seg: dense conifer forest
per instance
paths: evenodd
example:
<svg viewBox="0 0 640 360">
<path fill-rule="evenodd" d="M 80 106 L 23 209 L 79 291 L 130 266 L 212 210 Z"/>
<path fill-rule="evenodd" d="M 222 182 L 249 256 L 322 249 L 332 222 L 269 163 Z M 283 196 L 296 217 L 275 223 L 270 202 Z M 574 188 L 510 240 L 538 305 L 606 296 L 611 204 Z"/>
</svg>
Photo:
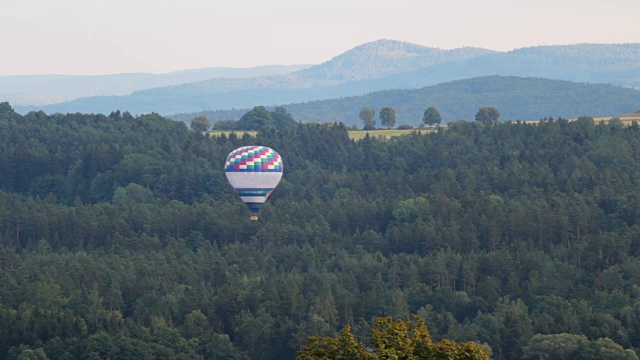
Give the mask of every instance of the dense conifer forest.
<svg viewBox="0 0 640 360">
<path fill-rule="evenodd" d="M 550 119 L 536 124 L 509 122 L 493 124 L 459 121 L 433 133 L 352 141 L 343 124 L 301 124 L 290 128 L 260 132 L 256 137 L 235 135 L 210 138 L 154 113 L 138 116 L 113 111 L 112 115 L 17 113 L 4 102 L 0 107 L 0 359 L 293 359 L 309 336 L 336 336 L 346 323 L 359 341 L 366 341 L 376 319 L 385 316 L 408 320 L 413 313 L 423 318 L 434 340 L 472 341 L 491 348 L 493 359 L 536 359 L 551 354 L 557 359 L 637 359 L 635 351 L 640 348 L 640 125 L 623 126 L 621 122 L 596 123 L 589 116 L 573 121 Z M 284 178 L 255 222 L 226 180 L 222 166 L 228 153 L 240 145 L 263 144 L 279 151 L 285 162 Z"/>
</svg>

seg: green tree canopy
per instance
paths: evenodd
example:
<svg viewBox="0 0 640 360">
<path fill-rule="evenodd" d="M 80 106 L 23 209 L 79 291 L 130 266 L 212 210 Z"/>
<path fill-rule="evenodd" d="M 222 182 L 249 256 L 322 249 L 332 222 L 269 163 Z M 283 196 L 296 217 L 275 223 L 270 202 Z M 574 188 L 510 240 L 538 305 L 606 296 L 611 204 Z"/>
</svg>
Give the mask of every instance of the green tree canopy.
<svg viewBox="0 0 640 360">
<path fill-rule="evenodd" d="M 422 120 L 425 125 L 433 126 L 434 125 L 440 124 L 442 120 L 441 116 L 438 110 L 434 107 L 428 107 L 424 112 Z"/>
<path fill-rule="evenodd" d="M 387 128 L 391 128 L 395 126 L 396 120 L 396 113 L 394 108 L 392 107 L 383 107 L 380 111 L 379 118 L 380 116 L 381 124 L 382 126 L 386 126 Z"/>
<path fill-rule="evenodd" d="M 237 130 L 263 130 L 267 128 L 274 127 L 274 122 L 270 112 L 263 106 L 256 106 L 242 116 L 239 121 Z"/>
<path fill-rule="evenodd" d="M 12 119 L 16 119 L 20 117 L 20 115 L 14 111 L 14 110 L 11 105 L 7 102 L 0 102 L 0 118 Z"/>
<path fill-rule="evenodd" d="M 274 124 L 278 129 L 295 126 L 297 123 L 293 117 L 288 110 L 284 107 L 278 106 L 270 113 Z"/>
<path fill-rule="evenodd" d="M 208 130 L 210 126 L 210 122 L 206 115 L 200 115 L 193 118 L 190 125 L 190 128 L 195 131 L 206 131 Z"/>
<path fill-rule="evenodd" d="M 625 349 L 620 345 L 608 338 L 601 338 L 594 341 L 589 341 L 586 336 L 564 333 L 559 334 L 537 334 L 531 337 L 527 346 L 523 347 L 523 359 L 553 359 L 564 360 L 612 359 L 627 360 L 635 360 L 639 358 L 633 349 Z"/>
<path fill-rule="evenodd" d="M 13 113 L 14 111 L 10 104 L 7 102 L 0 102 L 0 115 L 4 115 Z"/>
<path fill-rule="evenodd" d="M 492 124 L 497 122 L 499 118 L 500 114 L 497 108 L 493 107 L 481 107 L 478 112 L 475 116 L 475 120 L 478 121 L 488 124 Z"/>
<path fill-rule="evenodd" d="M 363 123 L 363 126 L 365 130 L 370 130 L 375 129 L 375 119 L 374 121 L 375 110 L 371 109 L 372 108 L 365 107 L 360 111 L 359 116 L 359 117 Z"/>
<path fill-rule="evenodd" d="M 404 359 L 408 360 L 431 359 L 436 360 L 440 359 L 447 360 L 467 359 L 472 360 L 489 360 L 489 355 L 481 347 L 473 343 L 458 343 L 448 340 L 444 340 L 438 343 L 432 341 L 428 330 L 422 318 L 414 315 L 410 321 L 393 321 L 392 317 L 378 318 L 371 330 L 371 341 L 372 349 L 365 348 L 364 344 L 356 340 L 350 329 L 349 325 L 345 325 L 339 336 L 335 338 L 310 336 L 310 344 L 303 345 L 302 349 L 298 354 L 298 360 L 326 359 L 347 360 L 390 359 Z"/>
</svg>

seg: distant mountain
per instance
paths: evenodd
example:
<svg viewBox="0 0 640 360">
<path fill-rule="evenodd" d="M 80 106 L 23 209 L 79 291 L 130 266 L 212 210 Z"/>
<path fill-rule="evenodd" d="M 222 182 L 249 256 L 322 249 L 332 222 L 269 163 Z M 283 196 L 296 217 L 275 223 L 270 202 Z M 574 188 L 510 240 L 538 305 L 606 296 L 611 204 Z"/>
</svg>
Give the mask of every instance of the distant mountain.
<svg viewBox="0 0 640 360">
<path fill-rule="evenodd" d="M 381 107 L 392 106 L 397 113 L 397 125 L 408 124 L 416 126 L 420 124 L 424 110 L 430 106 L 437 107 L 443 118 L 443 123 L 460 119 L 473 120 L 480 107 L 487 106 L 495 107 L 500 111 L 500 120 L 535 120 L 547 117 L 560 117 L 570 118 L 586 115 L 597 117 L 618 115 L 635 112 L 640 109 L 640 90 L 604 84 L 588 84 L 538 78 L 526 78 L 506 76 L 488 76 L 450 82 L 412 90 L 391 90 L 375 92 L 368 95 L 284 105 L 296 120 L 304 122 L 343 122 L 348 125 L 362 126 L 358 113 L 366 106 L 376 111 L 376 120 Z M 249 109 L 238 109 L 225 111 L 214 111 L 191 114 L 175 115 L 171 118 L 188 122 L 196 115 L 206 115 L 213 121 L 223 119 L 237 119 Z"/>
<path fill-rule="evenodd" d="M 38 107 L 13 107 L 20 113 L 42 108 L 45 112 L 97 112 L 107 114 L 117 109 L 135 114 L 155 112 L 165 115 L 190 113 L 214 110 L 245 109 L 257 105 L 269 106 L 354 96 L 390 89 L 416 89 L 449 81 L 492 75 L 535 77 L 593 83 L 605 83 L 630 87 L 640 87 L 640 44 L 586 44 L 524 48 L 502 53 L 478 48 L 465 48 L 450 50 L 435 49 L 408 43 L 389 40 L 382 40 L 358 46 L 324 63 L 287 74 L 239 79 L 231 78 L 220 78 L 174 86 L 138 91 L 127 96 L 93 97 L 82 98 L 74 101 Z"/>
<path fill-rule="evenodd" d="M 173 72 L 157 74 L 147 73 L 131 73 L 103 75 L 28 75 L 0 76 L 0 100 L 10 102 L 15 105 L 43 105 L 73 100 L 81 97 L 96 96 L 127 95 L 139 90 L 178 85 L 206 80 L 214 78 L 238 78 L 238 79 L 285 74 L 303 69 L 311 65 L 272 65 L 247 68 L 239 68 L 217 67 L 177 71 Z"/>
<path fill-rule="evenodd" d="M 495 53 L 496 51 L 479 48 L 468 47 L 450 50 L 429 47 L 391 40 L 379 40 L 358 46 L 322 64 L 299 71 L 296 75 L 301 78 L 307 79 L 332 80 L 340 82 L 379 78 L 391 75 L 419 69 L 438 64 L 442 64 L 454 61 L 461 61 Z"/>
<path fill-rule="evenodd" d="M 287 74 L 238 79 L 230 78 L 218 78 L 174 86 L 138 91 L 126 96 L 88 97 L 68 102 L 44 106 L 14 106 L 16 111 L 23 112 L 41 109 L 48 113 L 61 112 L 109 113 L 117 109 L 134 113 L 157 112 L 163 114 L 249 106 L 253 104 L 263 104 L 268 105 L 291 102 L 312 100 L 360 94 L 371 90 L 348 85 L 352 82 L 397 74 L 431 65 L 462 60 L 494 53 L 494 51 L 477 48 L 465 48 L 450 50 L 444 50 L 391 40 L 380 40 L 359 46 L 324 63 Z"/>
<path fill-rule="evenodd" d="M 377 89 L 408 88 L 417 88 L 438 83 L 481 76 L 498 75 L 535 77 L 593 83 L 603 83 L 640 88 L 640 44 L 586 44 L 555 46 L 541 46 L 517 49 L 512 51 L 439 64 L 408 72 L 370 81 L 362 85 Z"/>
</svg>

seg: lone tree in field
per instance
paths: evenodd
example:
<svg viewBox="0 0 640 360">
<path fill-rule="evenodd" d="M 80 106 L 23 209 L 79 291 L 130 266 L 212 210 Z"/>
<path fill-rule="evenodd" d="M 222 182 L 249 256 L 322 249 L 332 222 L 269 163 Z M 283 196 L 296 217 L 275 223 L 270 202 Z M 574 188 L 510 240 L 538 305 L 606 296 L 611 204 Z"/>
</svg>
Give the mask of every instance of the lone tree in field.
<svg viewBox="0 0 640 360">
<path fill-rule="evenodd" d="M 424 112 L 422 120 L 424 124 L 429 126 L 438 125 L 440 124 L 442 119 L 440 114 L 438 110 L 434 107 L 428 107 Z"/>
<path fill-rule="evenodd" d="M 390 107 L 383 107 L 380 111 L 379 116 L 381 121 L 381 125 L 390 128 L 394 127 L 396 122 L 396 113 L 394 108 Z"/>
<path fill-rule="evenodd" d="M 200 115 L 193 118 L 190 125 L 191 129 L 195 131 L 204 131 L 208 130 L 210 126 L 210 122 L 206 115 Z"/>
<path fill-rule="evenodd" d="M 239 120 L 237 124 L 237 130 L 262 130 L 275 127 L 271 114 L 266 108 L 265 106 L 255 106 L 243 115 Z"/>
<path fill-rule="evenodd" d="M 375 111 L 372 109 L 366 107 L 361 110 L 359 114 L 359 118 L 363 121 L 363 124 L 364 130 L 370 130 L 375 129 L 375 123 L 374 119 Z"/>
<path fill-rule="evenodd" d="M 473 343 L 458 343 L 448 340 L 444 340 L 437 344 L 432 342 L 429 332 L 422 318 L 414 315 L 412 321 L 393 321 L 391 317 L 378 318 L 371 330 L 371 349 L 367 349 L 363 343 L 357 341 L 346 324 L 338 338 L 312 336 L 308 339 L 312 342 L 302 346 L 302 350 L 298 352 L 298 360 L 331 359 L 336 360 L 359 360 L 396 359 L 417 360 L 422 359 L 445 360 L 490 360 L 489 355 L 479 346 Z"/>
<path fill-rule="evenodd" d="M 480 121 L 486 124 L 493 124 L 497 122 L 500 115 L 500 114 L 497 108 L 493 107 L 481 107 L 478 112 L 475 116 L 475 120 Z"/>
</svg>

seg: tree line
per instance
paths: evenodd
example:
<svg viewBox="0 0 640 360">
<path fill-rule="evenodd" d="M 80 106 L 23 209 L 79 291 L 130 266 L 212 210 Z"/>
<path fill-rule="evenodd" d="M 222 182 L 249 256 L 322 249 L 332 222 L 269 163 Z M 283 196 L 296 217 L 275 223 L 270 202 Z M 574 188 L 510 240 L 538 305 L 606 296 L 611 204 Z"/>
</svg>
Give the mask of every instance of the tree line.
<svg viewBox="0 0 640 360">
<path fill-rule="evenodd" d="M 498 122 L 500 114 L 497 108 L 493 107 L 481 107 L 475 116 L 475 120 L 488 124 Z M 426 108 L 421 119 L 423 124 L 429 126 L 439 125 L 442 121 L 440 113 L 436 107 L 431 106 Z M 396 113 L 393 107 L 388 106 L 382 108 L 379 114 L 380 122 L 383 127 L 392 128 L 396 125 Z M 360 120 L 363 122 L 363 130 L 372 130 L 376 128 L 376 123 L 374 119 L 375 114 L 375 110 L 366 106 L 360 111 L 359 116 Z M 411 129 L 413 126 L 404 125 L 399 127 Z"/>
<path fill-rule="evenodd" d="M 409 322 L 414 314 L 424 320 L 433 341 L 472 342 L 490 351 L 494 359 L 538 359 L 543 353 L 558 359 L 635 359 L 640 345 L 640 198 L 637 187 L 640 176 L 640 126 L 595 122 L 588 115 L 575 121 L 547 119 L 538 123 L 459 121 L 439 130 L 385 139 L 368 136 L 358 141 L 349 140 L 345 124 L 297 124 L 284 128 L 268 127 L 254 137 L 240 133 L 211 137 L 156 114 L 49 114 L 34 112 L 21 116 L 5 103 L 0 104 L 0 220 L 0 359 L 37 358 L 200 359 L 295 359 L 312 336 L 339 339 L 346 324 L 356 343 L 374 346 L 372 331 L 385 316 Z M 249 222 L 247 210 L 227 183 L 222 169 L 226 155 L 238 146 L 257 144 L 275 148 L 285 160 L 284 178 L 262 210 L 260 222 Z"/>
</svg>

